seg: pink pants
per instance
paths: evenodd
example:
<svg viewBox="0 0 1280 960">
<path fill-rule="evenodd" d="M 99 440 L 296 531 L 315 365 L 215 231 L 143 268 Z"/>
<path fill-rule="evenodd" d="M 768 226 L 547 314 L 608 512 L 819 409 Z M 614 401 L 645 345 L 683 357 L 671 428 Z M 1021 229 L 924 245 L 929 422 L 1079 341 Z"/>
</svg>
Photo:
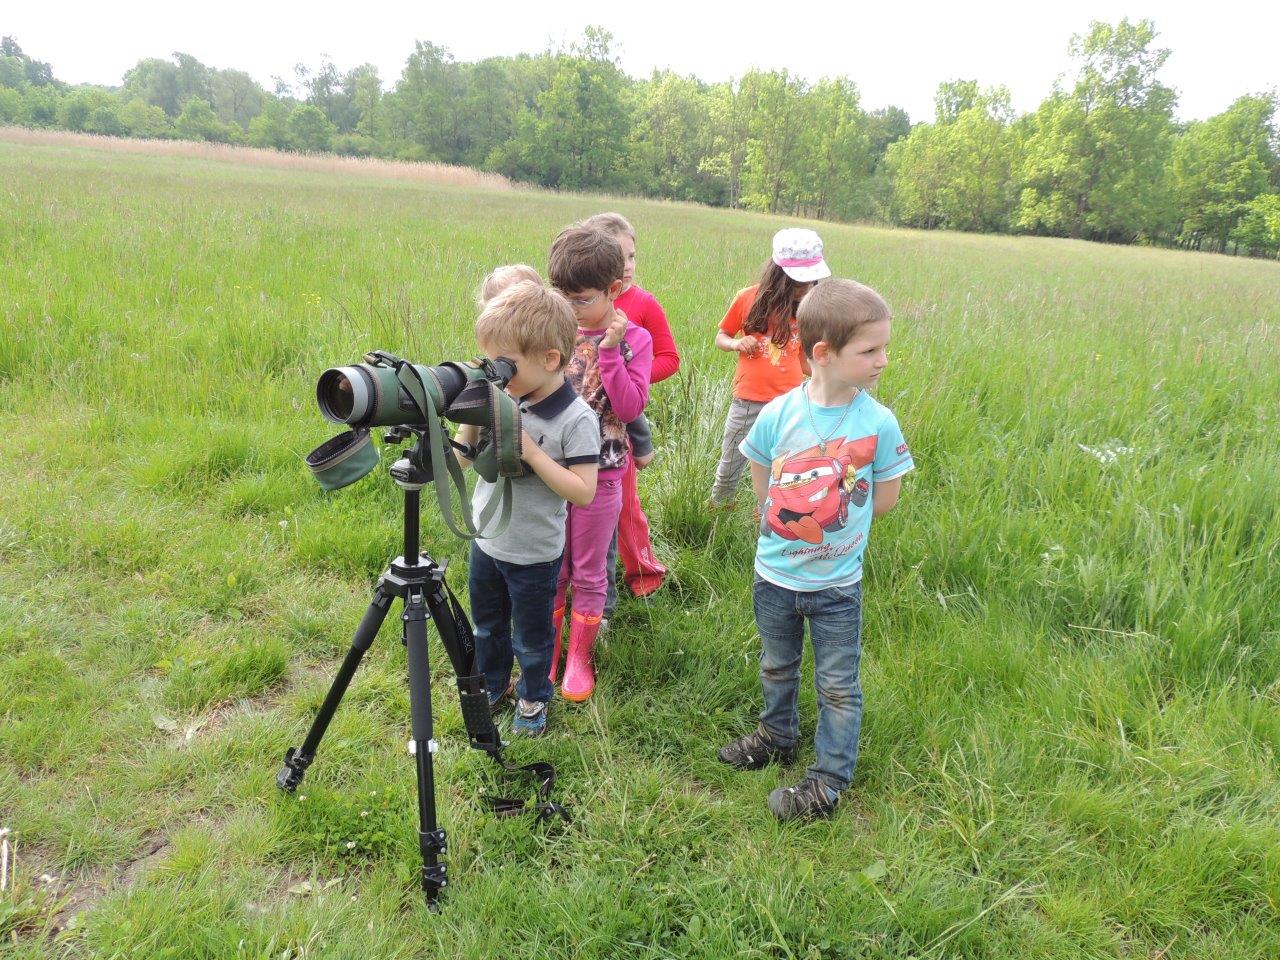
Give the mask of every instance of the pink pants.
<svg viewBox="0 0 1280 960">
<path fill-rule="evenodd" d="M 559 578 L 554 609 L 564 608 L 567 588 L 572 583 L 574 613 L 600 617 L 604 608 L 607 584 L 606 560 L 612 538 L 617 527 L 621 506 L 622 478 L 616 477 L 598 479 L 595 499 L 586 507 L 569 504 L 564 557 Z"/>
</svg>

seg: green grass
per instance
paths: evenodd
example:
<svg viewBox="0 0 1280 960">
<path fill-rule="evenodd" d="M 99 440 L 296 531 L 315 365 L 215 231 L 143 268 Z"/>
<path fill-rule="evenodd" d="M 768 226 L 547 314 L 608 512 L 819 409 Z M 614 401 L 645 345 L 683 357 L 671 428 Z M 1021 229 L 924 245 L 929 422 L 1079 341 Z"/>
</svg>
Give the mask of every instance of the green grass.
<svg viewBox="0 0 1280 960">
<path fill-rule="evenodd" d="M 19 957 L 673 957 L 1272 958 L 1280 955 L 1280 272 L 1276 263 L 1055 241 L 824 226 L 833 267 L 877 287 L 896 309 L 894 357 L 879 392 L 901 419 L 918 461 L 897 511 L 878 523 L 867 561 L 864 742 L 854 785 L 834 822 L 785 827 L 772 822 L 763 800 L 796 771 L 732 772 L 714 761 L 714 747 L 751 726 L 760 701 L 749 593 L 752 540 L 747 502 L 731 516 L 705 512 L 733 361 L 711 348 L 712 331 L 733 291 L 751 281 L 778 220 L 682 206 L 399 182 L 67 148 L 0 145 L 0 824 L 15 830 L 16 884 L 0 901 L 0 949 Z M 389 628 L 367 657 L 298 796 L 279 795 L 273 781 L 284 747 L 300 741 L 399 536 L 399 492 L 384 477 L 325 496 L 299 460 L 330 433 L 311 400 L 317 372 L 381 346 L 428 363 L 472 354 L 473 290 L 496 263 L 543 263 L 553 233 L 570 219 L 620 205 L 640 228 L 641 281 L 663 300 L 686 360 L 681 376 L 655 389 L 651 409 L 660 455 L 641 487 L 674 582 L 649 604 L 626 602 L 602 657 L 602 684 L 588 706 L 554 705 L 549 736 L 510 755 L 555 761 L 575 822 L 549 834 L 483 812 L 481 792 L 503 789 L 486 757 L 468 750 L 443 654 L 433 641 L 441 818 L 452 840 L 447 908 L 436 917 L 421 908 L 404 652 Z M 465 554 L 428 508 L 423 539 L 461 588 Z M 805 730 L 812 734 L 813 690 L 801 697 Z"/>
</svg>

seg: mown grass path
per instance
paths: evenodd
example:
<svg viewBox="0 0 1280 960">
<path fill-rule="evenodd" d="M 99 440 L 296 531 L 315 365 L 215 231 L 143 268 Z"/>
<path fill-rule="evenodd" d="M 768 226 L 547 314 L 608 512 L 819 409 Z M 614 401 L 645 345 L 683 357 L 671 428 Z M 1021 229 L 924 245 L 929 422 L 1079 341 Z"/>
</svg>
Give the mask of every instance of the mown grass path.
<svg viewBox="0 0 1280 960">
<path fill-rule="evenodd" d="M 60 147 L 0 145 L 0 826 L 12 827 L 18 855 L 0 905 L 0 951 L 19 957 L 673 957 L 1274 958 L 1280 950 L 1280 264 L 1069 242 L 824 226 L 833 268 L 877 287 L 896 309 L 893 358 L 879 393 L 898 412 L 918 461 L 898 510 L 876 526 L 868 556 L 864 742 L 855 784 L 832 823 L 779 827 L 763 806 L 768 791 L 797 772 L 732 773 L 714 761 L 714 746 L 751 726 L 759 701 L 750 595 L 750 509 L 713 517 L 704 510 L 733 362 L 710 348 L 714 327 L 733 292 L 753 279 L 778 220 L 681 206 L 389 181 Z M 547 739 L 513 747 L 513 759 L 552 758 L 576 821 L 550 836 L 484 814 L 477 796 L 497 784 L 487 759 L 466 750 L 444 655 L 435 647 L 441 817 L 452 840 L 447 908 L 433 917 L 420 907 L 404 651 L 388 633 L 369 654 L 298 797 L 279 796 L 272 782 L 283 747 L 299 741 L 399 536 L 399 493 L 385 478 L 324 496 L 299 458 L 330 433 L 311 400 L 317 372 L 380 346 L 427 363 L 470 355 L 474 288 L 492 265 L 521 260 L 543 267 L 550 237 L 570 219 L 617 206 L 640 228 L 640 279 L 666 306 L 686 361 L 679 377 L 656 388 L 651 409 L 660 456 L 641 484 L 673 582 L 650 603 L 626 602 L 602 656 L 602 682 L 588 706 L 554 705 Z M 465 551 L 426 510 L 423 541 L 462 588 Z M 801 704 L 811 736 L 813 690 Z"/>
</svg>

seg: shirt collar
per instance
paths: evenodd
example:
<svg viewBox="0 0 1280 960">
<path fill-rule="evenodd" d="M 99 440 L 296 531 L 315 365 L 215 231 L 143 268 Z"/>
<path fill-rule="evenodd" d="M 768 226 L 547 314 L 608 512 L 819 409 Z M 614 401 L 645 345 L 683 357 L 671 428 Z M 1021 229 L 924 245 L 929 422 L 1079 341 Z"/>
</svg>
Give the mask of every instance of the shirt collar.
<svg viewBox="0 0 1280 960">
<path fill-rule="evenodd" d="M 565 410 L 579 396 L 567 379 L 551 394 L 539 401 L 528 404 L 522 404 L 522 409 L 545 420 L 553 419 Z"/>
</svg>

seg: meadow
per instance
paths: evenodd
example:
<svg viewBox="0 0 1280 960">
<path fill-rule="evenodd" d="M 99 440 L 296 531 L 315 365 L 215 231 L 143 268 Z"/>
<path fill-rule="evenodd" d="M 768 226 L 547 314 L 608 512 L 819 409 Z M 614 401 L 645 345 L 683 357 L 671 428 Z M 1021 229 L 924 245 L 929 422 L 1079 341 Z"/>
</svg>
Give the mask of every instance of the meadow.
<svg viewBox="0 0 1280 960">
<path fill-rule="evenodd" d="M 87 144 L 0 144 L 0 826 L 12 829 L 8 889 L 0 895 L 0 954 L 15 957 L 273 958 L 496 957 L 1015 958 L 1277 958 L 1280 939 L 1280 263 L 1053 240 L 819 225 L 833 269 L 877 287 L 895 308 L 893 355 L 878 395 L 898 413 L 917 460 L 897 510 L 876 524 L 868 551 L 863 668 L 866 711 L 856 780 L 832 822 L 781 826 L 766 811 L 765 796 L 800 770 L 732 771 L 715 761 L 715 746 L 753 727 L 760 700 L 749 592 L 754 528 L 746 489 L 734 514 L 705 509 L 733 367 L 711 338 L 730 296 L 753 279 L 783 219 L 680 205 L 268 167 L 212 157 L 114 154 Z M 685 364 L 650 403 L 659 457 L 640 482 L 671 582 L 648 602 L 625 599 L 600 657 L 601 682 L 588 705 L 554 704 L 547 738 L 512 745 L 511 760 L 552 759 L 574 823 L 547 830 L 487 814 L 480 796 L 504 786 L 483 754 L 468 750 L 445 655 L 432 638 L 441 823 L 450 832 L 450 884 L 439 916 L 422 907 L 404 653 L 390 621 L 364 662 L 298 795 L 279 794 L 273 781 L 284 748 L 300 741 L 400 536 L 400 493 L 383 473 L 325 495 L 300 459 L 333 432 L 313 404 L 316 374 L 379 347 L 428 363 L 472 355 L 473 297 L 481 276 L 499 262 L 539 265 L 556 230 L 577 217 L 616 207 L 639 227 L 639 279 L 666 306 Z M 423 511 L 424 545 L 464 588 L 466 547 L 447 534 L 432 504 Z M 802 697 L 803 730 L 811 739 L 815 708 L 811 685 Z"/>
</svg>

